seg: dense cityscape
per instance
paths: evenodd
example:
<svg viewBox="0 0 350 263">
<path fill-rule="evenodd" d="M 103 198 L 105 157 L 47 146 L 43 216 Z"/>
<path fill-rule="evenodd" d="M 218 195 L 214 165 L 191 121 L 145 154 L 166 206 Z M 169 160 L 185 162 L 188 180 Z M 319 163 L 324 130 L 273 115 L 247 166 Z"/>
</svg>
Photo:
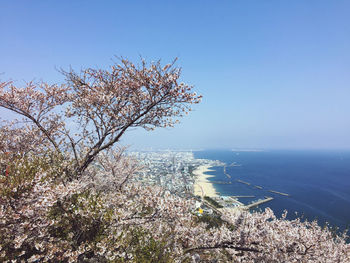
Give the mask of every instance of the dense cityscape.
<svg viewBox="0 0 350 263">
<path fill-rule="evenodd" d="M 196 159 L 191 151 L 137 151 L 128 153 L 130 156 L 139 160 L 142 167 L 141 171 L 136 174 L 134 180 L 147 184 L 152 184 L 160 186 L 174 194 L 184 197 L 195 197 L 198 201 L 196 204 L 196 209 L 202 213 L 209 214 L 215 213 L 218 214 L 222 214 L 227 209 L 237 208 L 244 209 L 249 209 L 251 206 L 261 202 L 261 199 L 247 206 L 240 202 L 238 200 L 235 196 L 225 196 L 218 194 L 208 196 L 204 191 L 200 194 L 194 192 L 195 185 L 201 187 L 200 185 L 204 180 L 211 184 L 207 179 L 203 179 L 196 171 L 199 167 L 216 167 L 221 166 L 226 167 L 226 164 L 218 160 L 200 159 Z"/>
<path fill-rule="evenodd" d="M 216 161 L 205 159 L 195 159 L 192 152 L 184 151 L 175 152 L 175 151 L 144 151 L 140 152 L 130 152 L 129 155 L 139 160 L 143 169 L 135 176 L 135 180 L 150 184 L 155 184 L 160 186 L 179 196 L 185 196 L 189 194 L 192 194 L 195 180 L 195 176 L 191 173 L 198 167 L 202 165 L 217 166 L 221 166 L 226 165 L 220 161 Z"/>
</svg>

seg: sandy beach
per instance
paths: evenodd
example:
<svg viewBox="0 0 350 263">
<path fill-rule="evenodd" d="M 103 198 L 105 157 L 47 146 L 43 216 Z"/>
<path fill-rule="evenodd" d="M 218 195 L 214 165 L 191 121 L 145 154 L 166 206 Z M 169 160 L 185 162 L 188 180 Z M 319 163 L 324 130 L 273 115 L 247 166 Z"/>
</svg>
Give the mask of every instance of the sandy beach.
<svg viewBox="0 0 350 263">
<path fill-rule="evenodd" d="M 197 195 L 202 197 L 205 196 L 214 197 L 218 196 L 218 194 L 215 189 L 213 185 L 208 179 L 208 178 L 213 177 L 215 176 L 205 174 L 205 172 L 207 172 L 214 171 L 209 169 L 212 166 L 206 165 L 202 165 L 197 168 L 197 169 L 193 171 L 193 173 L 196 177 L 194 185 L 194 195 Z"/>
</svg>

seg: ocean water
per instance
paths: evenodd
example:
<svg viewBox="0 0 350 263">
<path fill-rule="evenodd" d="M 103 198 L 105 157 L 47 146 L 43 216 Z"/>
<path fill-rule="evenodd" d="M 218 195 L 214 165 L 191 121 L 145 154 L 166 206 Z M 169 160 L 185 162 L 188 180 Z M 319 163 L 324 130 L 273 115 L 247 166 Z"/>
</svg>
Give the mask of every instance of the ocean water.
<svg viewBox="0 0 350 263">
<path fill-rule="evenodd" d="M 227 164 L 226 171 L 232 178 L 225 176 L 223 167 L 213 167 L 214 171 L 209 173 L 216 176 L 209 179 L 212 181 L 231 182 L 231 184 L 213 184 L 217 191 L 224 195 L 253 195 L 255 198 L 238 198 L 241 202 L 246 204 L 254 200 L 268 196 L 272 196 L 273 200 L 261 205 L 256 209 L 272 208 L 276 215 L 280 216 L 285 209 L 289 212 L 287 218 L 292 219 L 297 216 L 310 221 L 316 219 L 322 227 L 327 221 L 331 226 L 338 227 L 341 232 L 350 226 L 350 151 L 264 151 L 256 152 L 212 150 L 194 152 L 195 157 L 222 161 Z M 290 194 L 290 196 L 285 196 L 267 191 L 272 190 Z M 238 179 L 252 184 L 248 185 L 236 181 Z M 233 163 L 240 166 L 228 166 Z M 263 187 L 259 190 L 255 185 Z"/>
</svg>

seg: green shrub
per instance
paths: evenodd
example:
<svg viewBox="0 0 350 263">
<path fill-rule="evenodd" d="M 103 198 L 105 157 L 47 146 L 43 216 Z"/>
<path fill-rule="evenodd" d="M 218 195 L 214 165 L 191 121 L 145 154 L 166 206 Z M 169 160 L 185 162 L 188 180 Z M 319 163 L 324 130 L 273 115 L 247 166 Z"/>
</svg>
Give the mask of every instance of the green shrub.
<svg viewBox="0 0 350 263">
<path fill-rule="evenodd" d="M 207 196 L 204 196 L 204 199 L 213 205 L 214 207 L 219 208 L 223 208 L 223 206 L 218 203 L 218 202 L 211 198 Z"/>
</svg>

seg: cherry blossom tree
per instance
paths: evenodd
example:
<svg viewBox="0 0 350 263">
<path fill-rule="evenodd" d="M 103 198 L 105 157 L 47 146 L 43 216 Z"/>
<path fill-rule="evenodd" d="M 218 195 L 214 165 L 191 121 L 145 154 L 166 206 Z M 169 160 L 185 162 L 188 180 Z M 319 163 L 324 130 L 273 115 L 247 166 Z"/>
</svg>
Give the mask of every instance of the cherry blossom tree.
<svg viewBox="0 0 350 263">
<path fill-rule="evenodd" d="M 142 59 L 140 65 L 136 65 L 125 59 L 120 59 L 121 63 L 113 65 L 107 70 L 89 68 L 76 72 L 72 70 L 62 72 L 66 78 L 66 83 L 62 85 L 30 82 L 23 88 L 19 88 L 11 82 L 0 82 L 0 106 L 23 116 L 26 127 L 25 132 L 33 131 L 40 134 L 37 140 L 41 146 L 45 145 L 40 140 L 45 140 L 54 151 L 74 159 L 74 165 L 69 170 L 69 176 L 80 176 L 95 159 L 100 152 L 113 147 L 128 129 L 138 127 L 150 130 L 160 127 L 173 126 L 183 114 L 187 114 L 191 109 L 190 105 L 199 102 L 202 97 L 192 92 L 192 87 L 179 81 L 181 69 L 174 65 L 175 61 L 162 67 L 160 61 L 148 64 Z M 71 124 L 72 129 L 67 128 L 67 124 Z M 18 124 L 22 130 L 23 125 Z"/>
</svg>

